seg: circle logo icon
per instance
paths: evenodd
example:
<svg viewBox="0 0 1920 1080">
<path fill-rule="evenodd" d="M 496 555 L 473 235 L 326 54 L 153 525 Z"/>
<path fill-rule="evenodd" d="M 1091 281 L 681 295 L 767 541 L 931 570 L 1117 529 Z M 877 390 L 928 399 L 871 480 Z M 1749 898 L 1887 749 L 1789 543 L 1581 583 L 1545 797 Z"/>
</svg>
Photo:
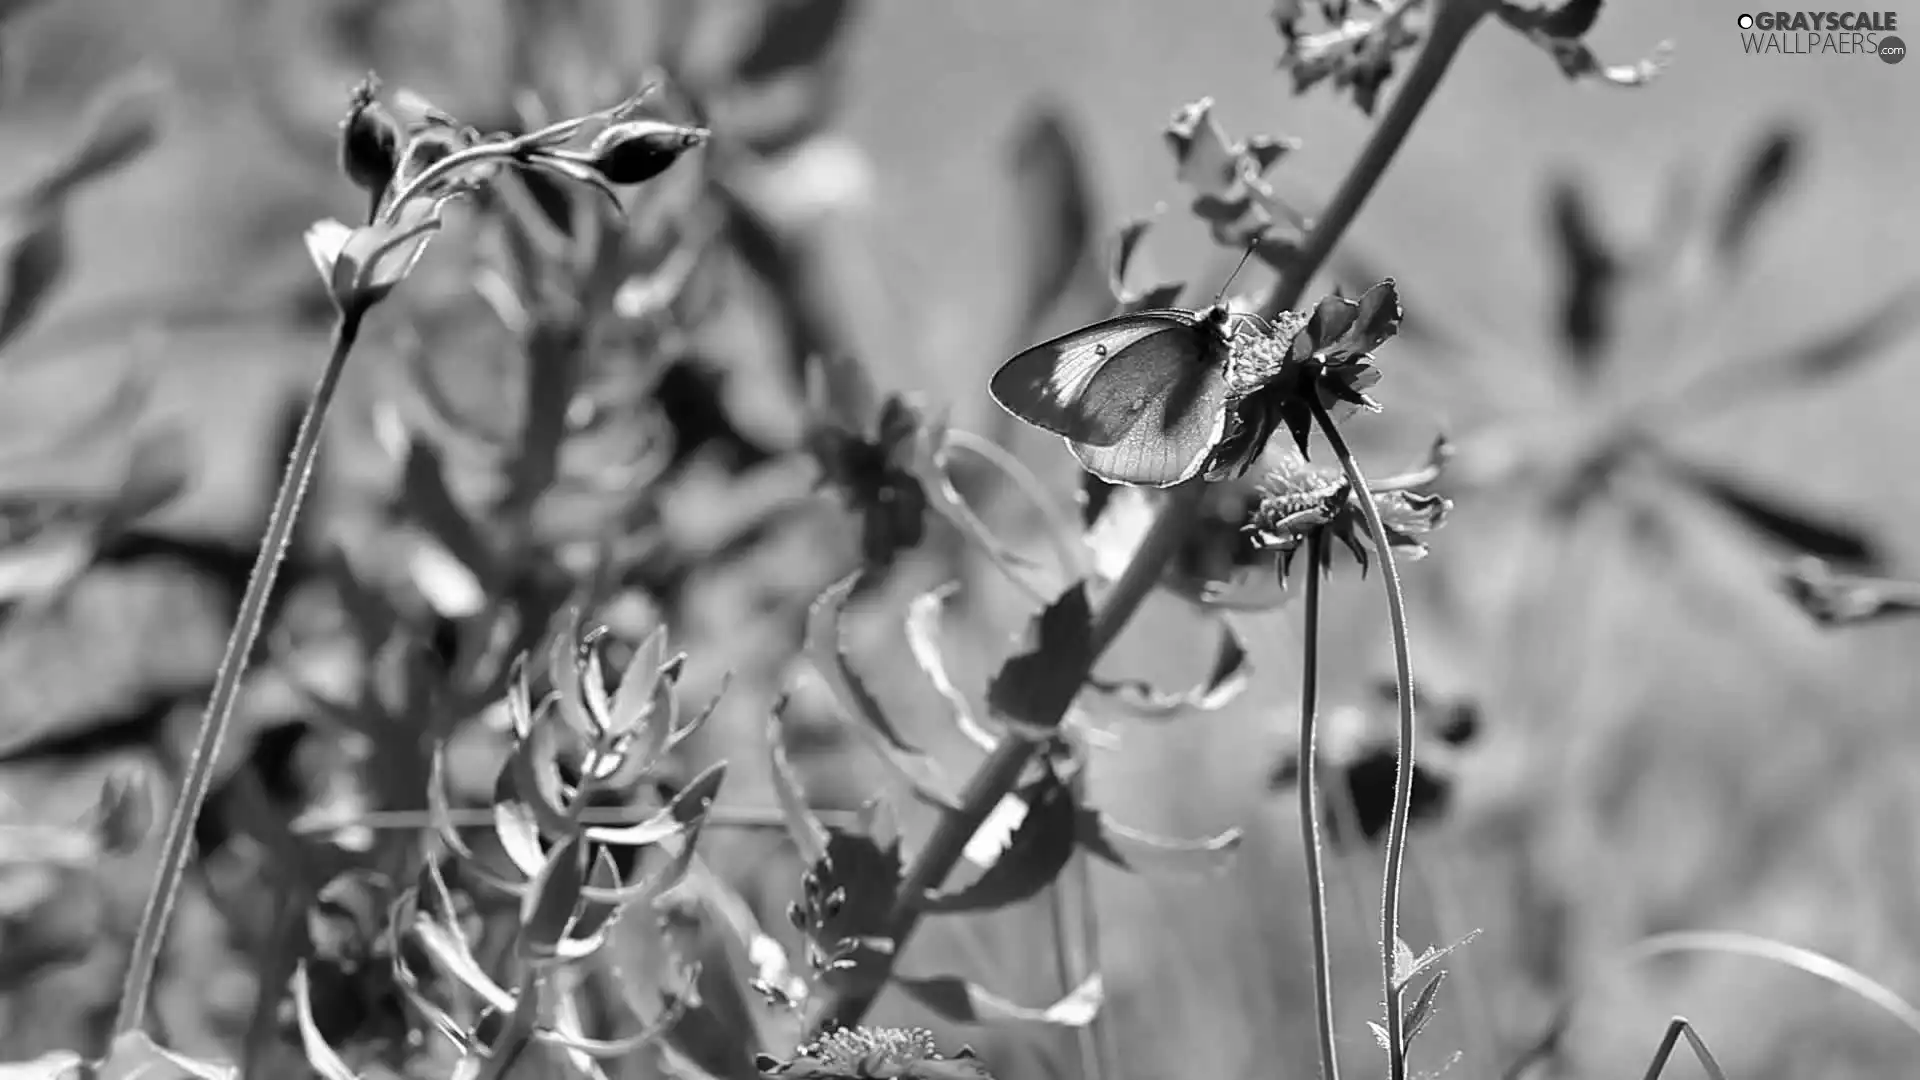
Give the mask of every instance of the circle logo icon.
<svg viewBox="0 0 1920 1080">
<path fill-rule="evenodd" d="M 1738 16 L 1737 23 L 1740 29 L 1745 30 L 1753 29 L 1754 21 L 1754 17 L 1750 14 L 1742 14 Z"/>
<path fill-rule="evenodd" d="M 1903 41 L 1899 37 L 1887 36 L 1879 39 L 1878 46 L 1879 56 L 1882 61 L 1888 64 L 1897 64 L 1904 59 L 1906 52 Z"/>
</svg>

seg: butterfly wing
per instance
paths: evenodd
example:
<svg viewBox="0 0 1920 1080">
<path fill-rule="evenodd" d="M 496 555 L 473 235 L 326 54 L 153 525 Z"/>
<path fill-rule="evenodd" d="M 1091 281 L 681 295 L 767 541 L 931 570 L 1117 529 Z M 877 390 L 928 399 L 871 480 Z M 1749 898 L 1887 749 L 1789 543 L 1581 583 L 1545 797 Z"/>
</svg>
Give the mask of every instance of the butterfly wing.
<svg viewBox="0 0 1920 1080">
<path fill-rule="evenodd" d="M 1128 373 L 1148 367 L 1167 377 L 1160 369 L 1166 358 L 1184 354 L 1188 364 L 1200 365 L 1196 319 L 1186 311 L 1146 311 L 1106 320 L 1037 345 L 1008 360 L 992 377 L 989 391 L 1002 408 L 1027 423 L 1088 446 L 1115 446 L 1134 426 L 1151 401 L 1134 390 L 1144 384 Z"/>
<path fill-rule="evenodd" d="M 1071 450 L 1088 471 L 1108 482 L 1166 488 L 1197 476 L 1226 431 L 1229 386 L 1226 374 L 1226 342 L 1208 325 L 1193 325 L 1173 334 L 1154 335 L 1137 343 L 1123 356 L 1097 373 L 1084 393 L 1086 398 L 1104 403 L 1137 402 L 1137 406 L 1103 405 L 1113 415 L 1130 410 L 1133 418 L 1115 441 L 1100 445 L 1069 439 Z"/>
</svg>

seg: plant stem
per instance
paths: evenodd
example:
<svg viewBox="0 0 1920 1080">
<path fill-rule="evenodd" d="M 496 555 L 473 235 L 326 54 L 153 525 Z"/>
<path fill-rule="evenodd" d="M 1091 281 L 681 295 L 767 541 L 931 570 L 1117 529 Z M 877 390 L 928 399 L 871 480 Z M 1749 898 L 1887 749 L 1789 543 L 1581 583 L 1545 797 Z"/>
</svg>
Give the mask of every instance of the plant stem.
<svg viewBox="0 0 1920 1080">
<path fill-rule="evenodd" d="M 906 873 L 891 914 L 893 948 L 886 963 L 889 969 L 877 972 L 862 986 L 840 996 L 824 990 L 809 1003 L 806 1028 L 811 1039 L 836 1024 L 851 1027 L 859 1023 L 884 985 L 892 960 L 902 954 L 921 917 L 919 899 L 942 883 L 981 824 L 1014 787 L 1041 744 L 1008 731 L 968 781 L 957 809 L 945 813 Z M 1105 651 L 1159 580 L 1163 568 L 1192 524 L 1205 484 L 1195 480 L 1173 489 L 1132 559 L 1094 614 L 1088 668 Z M 1062 717 L 1020 717 L 1031 726 L 1056 726 Z"/>
<path fill-rule="evenodd" d="M 1396 987 L 1395 964 L 1402 869 L 1406 848 L 1411 797 L 1416 729 L 1411 665 L 1404 599 L 1390 542 L 1370 488 L 1346 442 L 1316 395 L 1308 399 L 1316 420 L 1341 463 L 1368 526 L 1379 560 L 1389 613 L 1395 659 L 1399 715 L 1394 792 L 1385 861 L 1381 910 L 1383 979 L 1389 1061 L 1389 1080 L 1406 1080 L 1405 1044 L 1399 993 Z"/>
<path fill-rule="evenodd" d="M 1339 1073 L 1333 1013 L 1331 964 L 1321 838 L 1316 741 L 1317 720 L 1318 644 L 1322 572 L 1326 540 L 1323 530 L 1313 530 L 1308 537 L 1307 559 L 1298 754 L 1300 765 L 1299 808 L 1305 870 L 1310 890 L 1310 914 L 1314 956 L 1314 991 L 1323 1080 L 1338 1080 Z"/>
<path fill-rule="evenodd" d="M 1270 319 L 1296 305 L 1308 284 L 1377 185 L 1462 42 L 1484 13 L 1483 0 L 1438 0 L 1428 40 L 1407 79 L 1336 194 L 1335 199 L 1312 230 L 1299 260 L 1283 275 L 1259 313 Z M 1009 733 L 967 783 L 959 809 L 946 813 L 906 874 L 893 911 L 893 949 L 886 964 L 901 955 L 919 919 L 918 899 L 943 881 L 981 823 L 1015 785 L 1039 746 Z M 1144 540 L 1095 615 L 1089 665 L 1105 651 L 1159 580 L 1167 562 L 1194 522 L 1205 484 L 1193 481 L 1171 490 Z M 859 989 L 841 996 L 823 992 L 809 1005 L 807 1029 L 811 1037 L 835 1022 L 849 1027 L 858 1024 L 885 983 L 887 972 L 881 971 Z M 1057 724 L 1061 717 L 1022 718 L 1046 726 Z"/>
<path fill-rule="evenodd" d="M 1376 187 L 1471 30 L 1486 13 L 1485 0 L 1436 0 L 1426 40 L 1407 76 L 1330 203 L 1314 223 L 1298 259 L 1283 274 L 1257 313 L 1269 322 L 1298 303 L 1313 276 L 1332 252 Z"/>
<path fill-rule="evenodd" d="M 366 309 L 361 305 L 343 309 L 333 331 L 331 353 L 303 416 L 210 696 L 181 789 L 169 819 L 156 877 L 141 915 L 114 1025 L 115 1036 L 137 1031 L 145 1021 L 153 979 L 176 897 L 186 871 L 196 820 L 210 790 L 221 746 L 229 726 L 250 655 L 263 625 L 266 609 L 314 470 L 322 428 Z"/>
</svg>

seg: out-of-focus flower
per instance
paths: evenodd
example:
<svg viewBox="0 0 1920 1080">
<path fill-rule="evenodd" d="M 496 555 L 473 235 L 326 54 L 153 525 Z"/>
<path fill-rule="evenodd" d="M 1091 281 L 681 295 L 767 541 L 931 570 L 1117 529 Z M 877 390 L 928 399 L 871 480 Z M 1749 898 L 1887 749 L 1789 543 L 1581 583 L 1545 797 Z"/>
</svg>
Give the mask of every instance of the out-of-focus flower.
<svg viewBox="0 0 1920 1080">
<path fill-rule="evenodd" d="M 993 1080 L 990 1072 L 969 1048 L 963 1048 L 951 1059 L 942 1056 L 930 1032 L 924 1029 L 858 1027 L 839 1029 L 799 1049 L 793 1059 L 786 1061 L 762 1054 L 756 1062 L 763 1075 L 792 1077 L 796 1080 Z"/>
<path fill-rule="evenodd" d="M 812 450 L 820 462 L 826 480 L 837 486 L 863 518 L 862 550 L 870 565 L 889 565 L 899 552 L 918 546 L 925 536 L 928 496 L 917 471 L 926 449 L 927 424 L 919 410 L 898 395 L 886 399 L 871 435 L 831 424 L 820 424 L 808 435 Z"/>
</svg>

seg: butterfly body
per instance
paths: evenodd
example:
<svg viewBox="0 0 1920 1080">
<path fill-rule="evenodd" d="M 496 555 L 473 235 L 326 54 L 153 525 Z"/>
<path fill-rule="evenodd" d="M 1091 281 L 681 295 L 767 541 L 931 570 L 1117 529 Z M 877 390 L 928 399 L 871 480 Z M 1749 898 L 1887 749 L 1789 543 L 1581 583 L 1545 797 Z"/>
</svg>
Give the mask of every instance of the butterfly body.
<svg viewBox="0 0 1920 1080">
<path fill-rule="evenodd" d="M 1226 432 L 1231 394 L 1228 373 L 1229 348 L 1237 316 L 1218 304 L 1199 311 L 1179 309 L 1149 310 L 1116 316 L 1029 348 L 1005 363 L 991 379 L 990 390 L 999 405 L 1021 420 L 1063 437 L 1086 470 L 1108 482 L 1151 487 L 1170 487 L 1198 476 Z"/>
</svg>

